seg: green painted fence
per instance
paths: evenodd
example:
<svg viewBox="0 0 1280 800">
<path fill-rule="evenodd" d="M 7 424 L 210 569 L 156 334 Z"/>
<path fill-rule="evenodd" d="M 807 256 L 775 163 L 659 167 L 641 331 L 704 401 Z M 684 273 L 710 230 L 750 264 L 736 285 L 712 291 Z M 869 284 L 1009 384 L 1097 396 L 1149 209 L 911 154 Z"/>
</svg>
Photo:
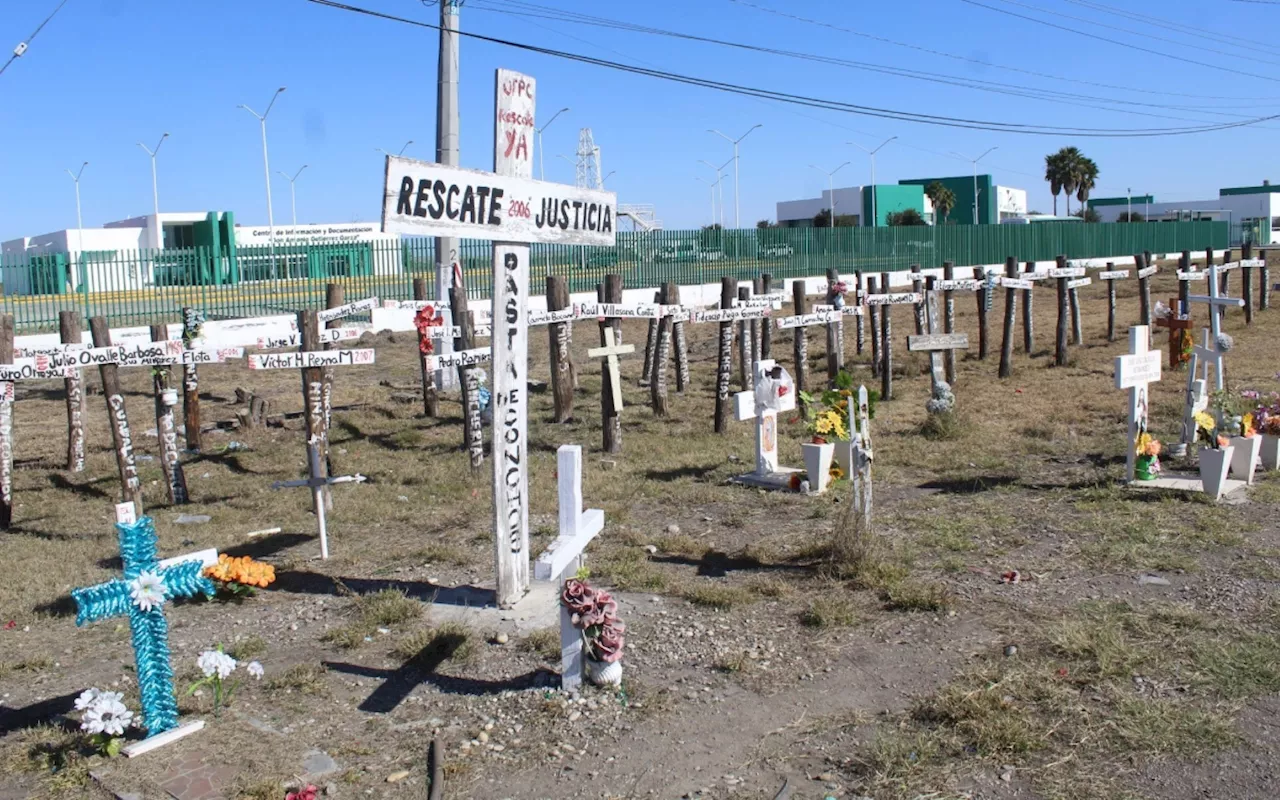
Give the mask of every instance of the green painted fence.
<svg viewBox="0 0 1280 800">
<path fill-rule="evenodd" d="M 1228 247 L 1228 223 L 1200 221 L 1138 224 L 1046 224 L 913 227 L 663 231 L 619 233 L 616 247 L 531 246 L 530 292 L 543 294 L 546 274 L 567 277 L 571 292 L 591 291 L 609 273 L 622 273 L 627 288 L 651 287 L 670 280 L 682 285 L 715 283 L 724 275 L 747 280 L 766 272 L 778 279 L 820 275 L 831 267 L 842 273 L 904 270 L 914 263 L 931 268 L 949 260 L 960 266 L 1001 263 L 1010 255 L 1021 261 L 1050 260 L 1062 253 L 1071 258 L 1125 257 L 1141 252 L 1166 253 Z M 56 330 L 59 310 L 77 310 L 84 316 L 107 316 L 115 326 L 179 320 L 182 306 L 200 307 L 211 318 L 245 317 L 323 307 L 326 282 L 342 282 L 349 300 L 374 295 L 386 299 L 410 299 L 413 277 L 424 277 L 432 294 L 434 270 L 433 239 L 407 238 L 402 240 L 318 245 L 240 246 L 232 250 L 87 251 L 78 257 L 64 253 L 0 255 L 0 312 L 13 314 L 19 331 Z M 490 243 L 467 239 L 458 252 L 471 298 L 491 296 Z"/>
</svg>

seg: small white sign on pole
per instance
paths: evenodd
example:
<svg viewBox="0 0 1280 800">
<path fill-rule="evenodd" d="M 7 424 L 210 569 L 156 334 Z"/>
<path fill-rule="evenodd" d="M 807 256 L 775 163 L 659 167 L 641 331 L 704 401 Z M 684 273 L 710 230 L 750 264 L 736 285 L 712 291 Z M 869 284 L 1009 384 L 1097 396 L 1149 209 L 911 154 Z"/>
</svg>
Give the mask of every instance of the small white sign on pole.
<svg viewBox="0 0 1280 800">
<path fill-rule="evenodd" d="M 375 364 L 376 351 L 372 349 L 354 350 L 309 351 L 281 354 L 256 354 L 249 357 L 248 366 L 250 370 L 322 368 L 331 367 Z"/>
<path fill-rule="evenodd" d="M 1110 280 L 1127 279 L 1130 273 L 1130 270 L 1114 270 L 1112 271 L 1103 271 L 1098 273 L 1097 277 L 1101 280 Z"/>
<path fill-rule="evenodd" d="M 332 308 L 317 311 L 317 319 L 321 324 L 351 316 L 362 311 L 368 311 L 378 307 L 379 302 L 377 297 L 371 297 Z"/>
</svg>

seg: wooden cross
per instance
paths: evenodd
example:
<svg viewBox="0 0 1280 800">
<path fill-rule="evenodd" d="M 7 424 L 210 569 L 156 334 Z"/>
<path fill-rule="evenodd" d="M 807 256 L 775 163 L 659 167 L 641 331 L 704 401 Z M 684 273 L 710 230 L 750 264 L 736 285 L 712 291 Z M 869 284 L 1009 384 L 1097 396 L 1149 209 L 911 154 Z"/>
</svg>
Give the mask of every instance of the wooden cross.
<svg viewBox="0 0 1280 800">
<path fill-rule="evenodd" d="M 847 405 L 848 425 L 850 441 L 837 444 L 837 456 L 851 481 L 854 512 L 862 515 L 865 530 L 870 530 L 872 501 L 871 466 L 873 453 L 869 419 L 869 400 L 866 386 L 859 386 L 856 396 L 856 403 L 851 400 Z"/>
<path fill-rule="evenodd" d="M 573 625 L 570 612 L 560 601 L 560 592 L 566 580 L 573 577 L 582 566 L 586 547 L 604 528 L 604 512 L 599 509 L 584 509 L 581 486 L 582 470 L 582 450 L 580 445 L 561 445 L 557 452 L 557 464 L 559 511 L 558 517 L 559 531 L 558 536 L 535 562 L 533 575 L 537 580 L 554 581 L 556 602 L 560 609 L 561 661 L 561 680 L 564 691 L 574 691 L 581 685 L 583 671 L 582 636 Z"/>
<path fill-rule="evenodd" d="M 1174 455 L 1185 456 L 1189 447 L 1196 439 L 1196 425 L 1194 417 L 1197 412 L 1204 411 L 1208 406 L 1208 394 L 1207 390 L 1210 366 L 1214 366 L 1217 371 L 1222 369 L 1222 355 L 1217 350 L 1209 329 L 1203 329 L 1203 346 L 1194 347 L 1188 366 L 1188 377 L 1184 405 L 1184 412 L 1180 443 Z"/>
<path fill-rule="evenodd" d="M 1189 330 L 1195 325 L 1188 312 L 1181 309 L 1179 301 L 1173 297 L 1169 301 L 1170 314 L 1166 317 L 1156 320 L 1155 326 L 1168 329 L 1169 365 L 1170 370 L 1176 369 L 1178 365 L 1178 359 L 1182 349 L 1181 345 L 1180 332 Z"/>
<path fill-rule="evenodd" d="M 167 640 L 168 627 L 163 612 L 163 602 L 172 598 L 214 594 L 215 586 L 203 574 L 205 564 L 199 560 L 185 560 L 168 565 L 158 560 L 156 552 L 157 538 L 150 518 L 135 519 L 136 512 L 132 503 L 117 505 L 117 528 L 125 578 L 90 587 L 74 589 L 71 593 L 77 607 L 76 625 L 123 615 L 128 615 L 135 653 L 142 717 L 148 731 L 147 750 L 202 729 L 203 721 L 178 726 L 176 703 Z M 136 592 L 139 582 L 158 579 L 160 596 L 154 604 L 140 603 Z M 127 755 L 140 755 L 140 743 L 125 749 Z"/>
<path fill-rule="evenodd" d="M 1213 353 L 1195 353 L 1199 355 L 1210 356 L 1215 360 L 1215 389 L 1222 392 L 1225 386 L 1222 359 L 1222 352 L 1217 348 L 1221 333 L 1221 311 L 1227 307 L 1238 307 L 1243 305 L 1243 300 L 1219 295 L 1219 266 L 1214 266 L 1207 270 L 1209 275 L 1208 286 L 1208 295 L 1190 295 L 1187 301 L 1191 303 L 1205 303 L 1209 305 L 1210 328 L 1213 345 Z"/>
<path fill-rule="evenodd" d="M 271 487 L 274 491 L 284 488 L 309 487 L 312 491 L 314 506 L 317 517 L 322 559 L 328 559 L 327 524 L 323 492 L 327 486 L 345 483 L 362 483 L 367 479 L 359 474 L 351 476 L 327 477 L 320 462 L 320 450 L 317 439 L 313 438 L 307 445 L 309 478 L 289 481 L 275 481 Z"/>
<path fill-rule="evenodd" d="M 1149 406 L 1148 385 L 1161 379 L 1161 352 L 1149 350 L 1150 333 L 1147 326 L 1139 325 L 1130 328 L 1130 354 L 1115 357 L 1114 366 L 1116 389 L 1129 389 L 1129 408 L 1125 482 L 1131 482 L 1135 479 L 1136 443 L 1139 435 L 1147 430 Z"/>
<path fill-rule="evenodd" d="M 780 468 L 778 462 L 778 429 L 777 418 L 779 411 L 790 411 L 796 408 L 795 389 L 784 369 L 772 360 L 760 360 L 754 364 L 755 390 L 735 393 L 735 416 L 738 421 L 756 419 L 756 462 L 754 472 L 746 477 L 748 483 L 765 485 L 774 488 L 785 488 L 789 482 L 791 474 L 800 470 Z M 775 391 L 783 392 L 775 399 L 767 397 L 766 378 Z M 766 401 L 777 403 L 778 409 L 770 408 Z"/>
<path fill-rule="evenodd" d="M 614 247 L 616 241 L 617 202 L 615 193 L 532 180 L 532 163 L 537 82 L 533 77 L 501 68 L 495 72 L 494 169 L 490 173 L 388 155 L 384 169 L 383 232 L 493 241 L 492 321 L 494 531 L 498 606 L 508 609 L 526 593 L 530 583 L 528 456 L 528 336 L 529 243 Z"/>
<path fill-rule="evenodd" d="M 587 355 L 591 358 L 606 358 L 605 368 L 607 385 L 604 389 L 611 394 L 614 411 L 620 411 L 623 407 L 623 403 L 618 356 L 634 353 L 636 348 L 630 344 L 614 344 L 614 333 L 612 327 L 606 326 L 603 330 L 602 335 L 605 340 L 605 346 L 588 350 Z"/>
<path fill-rule="evenodd" d="M 943 413 L 951 411 L 954 406 L 954 397 L 950 385 L 945 379 L 943 352 L 968 348 L 968 336 L 963 333 L 936 333 L 939 326 L 938 319 L 937 296 L 933 287 L 934 279 L 929 277 L 924 300 L 926 310 L 927 332 L 924 336 L 908 336 L 908 351 L 929 352 L 931 380 L 931 398 L 926 406 L 930 413 Z"/>
</svg>

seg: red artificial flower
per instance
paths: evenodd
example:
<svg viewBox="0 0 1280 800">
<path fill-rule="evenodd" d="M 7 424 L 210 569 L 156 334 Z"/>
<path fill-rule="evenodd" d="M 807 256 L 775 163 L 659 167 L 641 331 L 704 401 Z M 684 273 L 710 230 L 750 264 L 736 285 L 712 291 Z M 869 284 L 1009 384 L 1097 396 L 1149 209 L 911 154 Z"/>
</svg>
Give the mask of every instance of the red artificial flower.
<svg viewBox="0 0 1280 800">
<path fill-rule="evenodd" d="M 435 308 L 431 306 L 425 306 L 415 314 L 414 324 L 419 334 L 419 349 L 422 354 L 427 355 L 433 353 L 434 347 L 430 334 L 430 328 L 443 325 L 443 317 L 436 314 Z"/>
<path fill-rule="evenodd" d="M 317 787 L 309 784 L 303 789 L 287 793 L 284 800 L 317 800 L 319 791 Z"/>
</svg>

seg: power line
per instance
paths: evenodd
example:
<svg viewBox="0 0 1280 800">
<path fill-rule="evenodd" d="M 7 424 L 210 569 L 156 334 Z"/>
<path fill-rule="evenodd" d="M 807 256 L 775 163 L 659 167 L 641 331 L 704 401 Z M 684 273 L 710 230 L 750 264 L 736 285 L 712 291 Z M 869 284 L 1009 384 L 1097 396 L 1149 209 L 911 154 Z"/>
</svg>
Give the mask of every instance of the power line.
<svg viewBox="0 0 1280 800">
<path fill-rule="evenodd" d="M 1129 11 L 1089 0 L 1065 0 L 1065 2 L 1163 28 L 1236 46 L 1244 44 L 1275 54 L 1280 54 L 1275 46 L 1263 41 L 1247 39 L 1235 35 L 1205 30 L 1199 27 L 1176 22 L 1166 19 Z"/>
<path fill-rule="evenodd" d="M 27 38 L 24 42 L 20 42 L 10 57 L 0 68 L 0 75 L 19 57 L 24 53 L 31 43 L 40 32 L 53 18 L 69 0 L 62 0 L 54 9 L 37 27 Z"/>
<path fill-rule="evenodd" d="M 638 75 L 735 94 L 776 100 L 797 105 L 839 111 L 852 114 L 942 126 L 1028 135 L 1069 135 L 1092 138 L 1126 138 L 1183 135 L 1224 130 L 1280 119 L 1280 115 L 1273 115 L 1235 122 L 1178 128 L 1143 128 L 1119 129 L 1054 126 L 973 119 L 931 114 L 835 101 L 752 87 L 661 70 L 633 66 L 574 53 L 468 32 L 458 32 L 462 36 L 499 45 Z M 315 4 L 381 19 L 438 31 L 439 26 L 330 0 L 306 0 Z"/>
<path fill-rule="evenodd" d="M 960 2 L 1060 30 L 1123 47 L 1130 50 L 1136 50 L 1157 55 L 1184 63 L 1191 64 L 1240 75 L 1280 83 L 1280 79 L 1186 58 L 1181 55 L 1176 55 L 1109 38 L 1096 34 L 1061 25 L 1005 9 L 998 8 L 975 0 L 960 0 Z M 1256 3 L 1261 0 L 1249 0 Z"/>
<path fill-rule="evenodd" d="M 1223 111 L 1224 115 L 1248 118 L 1248 114 L 1232 114 L 1224 112 L 1228 107 L 1181 106 L 1102 97 L 968 78 L 942 77 L 935 73 L 844 59 L 834 57 L 741 43 L 585 15 L 516 0 L 506 0 L 506 6 L 490 6 L 482 1 L 471 4 L 474 9 L 519 16 L 549 19 L 680 39 L 881 73 L 921 81 L 1082 107 L 1112 112 L 1156 116 L 1178 121 L 1205 122 L 1210 120 L 1153 114 L 1131 108 L 1135 106 L 1201 113 L 1208 111 Z M 1105 103 L 1122 106 L 1118 108 L 1095 105 L 1091 103 Z"/>
<path fill-rule="evenodd" d="M 1093 87 L 1140 93 L 1200 99 L 1252 101 L 1265 98 L 1243 97 L 1226 97 L 1219 95 L 1206 95 L 1126 86 L 1090 81 L 988 62 L 984 60 L 929 48 L 867 33 L 820 20 L 805 17 L 760 5 L 749 0 L 727 0 L 730 2 L 766 13 L 876 41 L 966 63 L 1053 80 L 1086 85 Z"/>
</svg>

